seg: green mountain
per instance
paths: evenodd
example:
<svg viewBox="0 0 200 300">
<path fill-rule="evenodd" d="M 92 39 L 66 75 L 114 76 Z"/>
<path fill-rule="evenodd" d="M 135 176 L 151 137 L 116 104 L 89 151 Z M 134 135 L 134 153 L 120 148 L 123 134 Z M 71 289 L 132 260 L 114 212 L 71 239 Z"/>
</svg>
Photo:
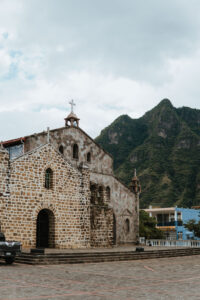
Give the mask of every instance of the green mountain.
<svg viewBox="0 0 200 300">
<path fill-rule="evenodd" d="M 183 207 L 188 207 L 200 205 L 200 110 L 188 108 L 189 107 L 175 108 L 168 99 L 164 99 L 154 108 L 139 119 L 132 119 L 127 115 L 123 115 L 116 119 L 110 126 L 106 127 L 95 140 L 114 157 L 114 167 L 115 175 L 126 184 L 129 184 L 133 175 L 134 168 L 136 168 L 142 187 L 142 192 L 140 198 L 140 204 L 142 208 L 148 207 L 149 204 L 165 207 L 175 205 Z"/>
</svg>

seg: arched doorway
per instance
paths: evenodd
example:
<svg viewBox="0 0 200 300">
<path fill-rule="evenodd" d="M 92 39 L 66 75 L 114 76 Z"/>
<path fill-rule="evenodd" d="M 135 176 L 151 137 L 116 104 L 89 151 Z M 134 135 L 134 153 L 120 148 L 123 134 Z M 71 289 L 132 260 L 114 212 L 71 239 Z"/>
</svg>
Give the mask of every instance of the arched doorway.
<svg viewBox="0 0 200 300">
<path fill-rule="evenodd" d="M 48 209 L 42 209 L 39 213 L 37 219 L 37 227 L 36 246 L 38 247 L 49 248 L 49 247 L 53 248 L 55 245 L 55 241 L 54 243 L 55 237 L 55 220 L 54 215 L 52 211 Z"/>
<path fill-rule="evenodd" d="M 125 231 L 127 235 L 130 231 L 130 220 L 127 218 L 125 221 Z"/>
</svg>

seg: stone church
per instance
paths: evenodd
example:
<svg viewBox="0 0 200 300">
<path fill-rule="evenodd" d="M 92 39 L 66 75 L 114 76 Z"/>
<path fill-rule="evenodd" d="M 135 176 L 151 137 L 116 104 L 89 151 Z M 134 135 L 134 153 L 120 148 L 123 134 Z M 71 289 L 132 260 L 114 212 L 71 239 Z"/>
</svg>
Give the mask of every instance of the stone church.
<svg viewBox="0 0 200 300">
<path fill-rule="evenodd" d="M 108 247 L 116 244 L 137 242 L 139 234 L 139 199 L 140 185 L 135 173 L 129 189 L 113 175 L 113 158 L 79 127 L 79 119 L 73 111 L 73 104 L 72 111 L 65 120 L 65 126 L 57 129 L 49 130 L 36 134 L 1 143 L 0 154 L 0 228 L 8 240 L 22 241 L 23 247 L 77 248 L 98 247 Z"/>
</svg>

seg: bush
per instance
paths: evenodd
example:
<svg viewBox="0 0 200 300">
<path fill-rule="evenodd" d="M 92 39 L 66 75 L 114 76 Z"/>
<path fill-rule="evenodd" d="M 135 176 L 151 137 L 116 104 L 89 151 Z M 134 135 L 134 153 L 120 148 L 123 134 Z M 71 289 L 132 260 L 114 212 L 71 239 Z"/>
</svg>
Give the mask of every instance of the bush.
<svg viewBox="0 0 200 300">
<path fill-rule="evenodd" d="M 194 234 L 195 236 L 200 238 L 200 221 L 196 223 L 197 222 L 193 219 L 189 220 L 186 224 L 185 222 L 184 227 L 188 229 L 190 231 L 194 232 Z"/>
<path fill-rule="evenodd" d="M 156 229 L 156 225 L 157 223 L 155 218 L 149 216 L 149 214 L 143 210 L 140 210 L 139 219 L 140 219 L 139 224 L 139 234 L 141 237 L 145 237 L 147 239 L 162 239 L 163 237 L 163 232 L 157 228 Z"/>
</svg>

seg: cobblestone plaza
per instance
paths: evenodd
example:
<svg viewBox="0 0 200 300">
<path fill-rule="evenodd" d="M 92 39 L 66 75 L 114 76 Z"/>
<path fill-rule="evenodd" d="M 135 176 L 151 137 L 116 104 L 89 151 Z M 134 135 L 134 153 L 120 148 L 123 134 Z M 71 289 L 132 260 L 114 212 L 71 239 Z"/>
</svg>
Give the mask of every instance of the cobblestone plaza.
<svg viewBox="0 0 200 300">
<path fill-rule="evenodd" d="M 51 299 L 55 300 L 60 299 L 71 299 L 80 300 L 85 299 L 89 300 L 106 299 L 115 299 L 119 300 L 128 299 L 160 299 L 158 300 L 167 299 L 200 299 L 200 256 L 195 256 L 154 259 L 132 261 L 101 263 L 96 264 L 92 263 L 86 264 L 45 265 L 37 266 L 25 265 L 16 263 L 11 266 L 5 265 L 3 261 L 0 264 L 0 300 L 16 299 L 19 300 Z"/>
</svg>

